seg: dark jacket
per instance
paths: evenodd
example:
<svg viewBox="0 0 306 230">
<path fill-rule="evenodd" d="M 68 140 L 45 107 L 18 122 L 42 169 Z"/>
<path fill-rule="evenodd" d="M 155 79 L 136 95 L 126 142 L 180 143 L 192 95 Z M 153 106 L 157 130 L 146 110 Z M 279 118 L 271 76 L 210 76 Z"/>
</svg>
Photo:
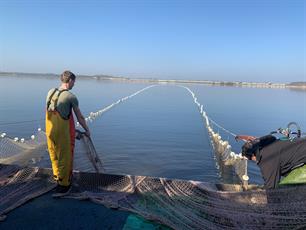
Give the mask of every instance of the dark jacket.
<svg viewBox="0 0 306 230">
<path fill-rule="evenodd" d="M 282 176 L 286 176 L 292 169 L 300 165 L 306 164 L 306 138 L 302 138 L 298 139 L 281 141 L 283 140 L 277 140 L 273 143 L 263 148 L 259 152 L 256 156 L 258 163 L 257 163 L 260 168 L 263 178 L 265 182 L 265 188 L 268 189 L 276 188 Z"/>
</svg>

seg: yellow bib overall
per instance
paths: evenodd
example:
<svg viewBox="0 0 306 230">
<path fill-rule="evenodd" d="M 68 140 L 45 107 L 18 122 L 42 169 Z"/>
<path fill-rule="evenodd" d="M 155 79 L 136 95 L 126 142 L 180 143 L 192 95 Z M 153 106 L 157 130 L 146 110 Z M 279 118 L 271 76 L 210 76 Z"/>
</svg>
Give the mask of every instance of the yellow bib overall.
<svg viewBox="0 0 306 230">
<path fill-rule="evenodd" d="M 59 91 L 56 88 L 48 100 L 46 114 L 46 133 L 48 149 L 52 165 L 53 175 L 58 184 L 64 186 L 69 186 L 71 182 L 71 178 L 73 166 L 73 156 L 75 141 L 75 128 L 73 116 L 72 111 L 70 113 L 69 119 L 63 119 L 60 114 L 56 109 L 58 97 L 59 97 L 62 91 L 59 92 L 55 99 L 54 98 L 55 91 Z M 54 110 L 49 109 L 51 99 L 55 101 Z"/>
</svg>

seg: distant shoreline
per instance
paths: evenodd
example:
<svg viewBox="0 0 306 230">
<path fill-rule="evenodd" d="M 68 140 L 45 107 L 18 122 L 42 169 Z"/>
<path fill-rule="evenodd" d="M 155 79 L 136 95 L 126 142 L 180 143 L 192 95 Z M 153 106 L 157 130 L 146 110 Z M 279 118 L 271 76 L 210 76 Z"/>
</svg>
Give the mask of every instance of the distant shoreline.
<svg viewBox="0 0 306 230">
<path fill-rule="evenodd" d="M 277 83 L 267 82 L 253 82 L 231 81 L 222 81 L 200 80 L 180 80 L 176 79 L 170 80 L 164 80 L 152 78 L 137 78 L 119 77 L 107 75 L 78 75 L 79 78 L 84 79 L 92 79 L 104 81 L 121 81 L 139 83 L 155 83 L 166 84 L 170 83 L 175 84 L 179 83 L 182 84 L 202 84 L 214 86 L 225 86 L 240 87 L 263 88 L 290 88 L 300 90 L 306 90 L 306 82 Z M 11 72 L 0 72 L 0 77 L 5 76 L 10 77 L 8 76 L 17 77 L 33 77 L 58 78 L 60 74 L 46 73 L 33 73 Z"/>
</svg>

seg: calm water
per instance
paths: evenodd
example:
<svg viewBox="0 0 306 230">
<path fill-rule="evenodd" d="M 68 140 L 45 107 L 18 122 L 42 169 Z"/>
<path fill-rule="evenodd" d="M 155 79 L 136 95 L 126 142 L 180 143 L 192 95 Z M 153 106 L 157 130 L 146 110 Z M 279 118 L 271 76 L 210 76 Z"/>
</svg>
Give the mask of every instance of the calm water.
<svg viewBox="0 0 306 230">
<path fill-rule="evenodd" d="M 190 95 L 185 89 L 172 85 L 158 85 L 114 107 L 90 124 L 93 140 L 98 152 L 105 163 L 106 172 L 117 173 L 188 179 L 214 182 L 221 181 L 205 126 L 199 113 Z M 239 88 L 231 87 L 212 87 L 201 85 L 187 85 L 195 93 L 200 103 L 204 105 L 209 116 L 227 129 L 236 134 L 246 134 L 258 136 L 264 135 L 280 127 L 285 127 L 289 121 L 297 121 L 304 132 L 306 128 L 306 91 L 296 91 L 284 89 Z M 46 93 L 50 88 L 59 86 L 59 81 L 54 79 L 19 78 L 14 77 L 0 77 L 0 132 L 7 132 L 10 136 L 29 137 L 39 127 L 44 128 L 44 114 Z M 78 97 L 81 110 L 85 116 L 106 106 L 149 85 L 146 84 L 116 83 L 107 81 L 85 80 L 78 79 L 73 91 Z M 250 162 L 249 173 L 252 182 L 262 183 L 260 174 L 256 165 Z M 219 130 L 224 140 L 229 140 L 236 152 L 240 151 L 241 143 L 236 143 L 231 136 Z M 29 121 L 15 124 L 8 124 L 22 121 Z"/>
</svg>

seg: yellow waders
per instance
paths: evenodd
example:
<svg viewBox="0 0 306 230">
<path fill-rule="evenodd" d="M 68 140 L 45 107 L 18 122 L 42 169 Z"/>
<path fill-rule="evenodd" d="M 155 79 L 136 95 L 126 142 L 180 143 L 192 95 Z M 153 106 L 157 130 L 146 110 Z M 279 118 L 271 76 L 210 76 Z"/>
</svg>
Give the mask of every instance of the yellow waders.
<svg viewBox="0 0 306 230">
<path fill-rule="evenodd" d="M 71 112 L 68 120 L 63 119 L 57 111 L 48 111 L 47 107 L 46 116 L 46 133 L 48 149 L 52 166 L 54 179 L 57 180 L 58 184 L 64 186 L 69 186 L 71 181 L 72 172 L 73 166 L 73 156 L 75 141 L 75 129 L 73 115 Z"/>
</svg>

